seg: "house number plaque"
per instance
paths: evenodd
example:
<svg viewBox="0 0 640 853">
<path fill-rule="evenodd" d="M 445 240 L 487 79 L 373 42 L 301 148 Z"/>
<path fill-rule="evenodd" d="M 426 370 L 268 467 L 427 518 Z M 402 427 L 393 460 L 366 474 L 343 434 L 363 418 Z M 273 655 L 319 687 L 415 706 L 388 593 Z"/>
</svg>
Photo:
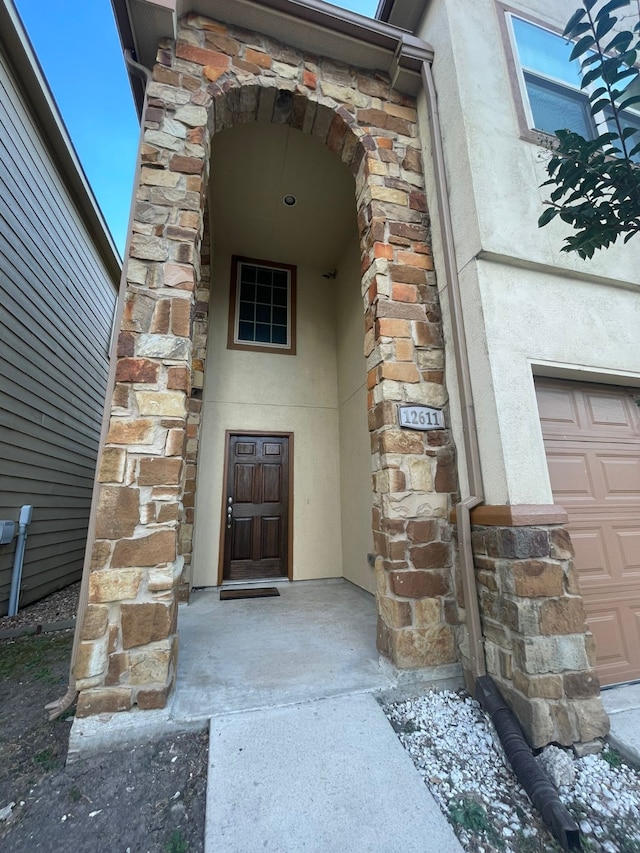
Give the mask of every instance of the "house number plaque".
<svg viewBox="0 0 640 853">
<path fill-rule="evenodd" d="M 398 410 L 398 421 L 400 426 L 409 429 L 425 431 L 444 428 L 444 419 L 442 410 L 428 406 L 420 405 L 412 405 L 408 406 L 400 406 Z"/>
</svg>

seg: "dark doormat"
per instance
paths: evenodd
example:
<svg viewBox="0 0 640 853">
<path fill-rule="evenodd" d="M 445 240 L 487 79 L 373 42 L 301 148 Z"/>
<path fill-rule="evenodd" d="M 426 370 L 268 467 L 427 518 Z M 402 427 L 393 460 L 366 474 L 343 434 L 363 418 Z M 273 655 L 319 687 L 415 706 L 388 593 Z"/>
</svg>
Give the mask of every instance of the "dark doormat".
<svg viewBox="0 0 640 853">
<path fill-rule="evenodd" d="M 279 596 L 280 594 L 277 588 L 273 587 L 266 587 L 262 588 L 241 588 L 222 590 L 220 592 L 220 600 L 231 600 Z"/>
</svg>

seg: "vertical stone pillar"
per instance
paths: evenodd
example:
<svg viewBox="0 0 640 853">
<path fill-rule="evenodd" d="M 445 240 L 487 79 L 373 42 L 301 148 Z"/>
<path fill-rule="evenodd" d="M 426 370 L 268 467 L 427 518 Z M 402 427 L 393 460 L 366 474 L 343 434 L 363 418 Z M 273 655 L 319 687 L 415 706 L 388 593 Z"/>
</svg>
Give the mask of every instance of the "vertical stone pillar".
<svg viewBox="0 0 640 853">
<path fill-rule="evenodd" d="M 186 466 L 180 544 L 180 552 L 184 561 L 178 594 L 180 601 L 188 601 L 192 584 L 191 567 L 192 558 L 197 468 L 200 434 L 202 404 L 207 347 L 209 318 L 209 305 L 211 281 L 211 241 L 208 209 L 205 207 L 202 245 L 200 259 L 200 278 L 197 289 L 194 309 L 193 332 L 193 345 L 191 369 L 191 390 L 187 405 L 186 439 L 183 450 Z"/>
<path fill-rule="evenodd" d="M 365 354 L 368 368 L 369 412 L 373 462 L 373 527 L 377 558 L 378 648 L 400 668 L 416 668 L 453 663 L 457 658 L 453 627 L 459 620 L 454 594 L 453 556 L 448 513 L 457 489 L 455 458 L 450 432 L 446 429 L 426 433 L 400 428 L 397 412 L 401 404 L 423 404 L 446 408 L 447 396 L 444 381 L 444 352 L 440 312 L 431 249 L 421 161 L 415 129 L 415 108 L 406 99 L 400 107 L 390 103 L 383 108 L 411 123 L 411 135 L 377 135 L 367 152 L 357 180 L 358 207 L 364 247 L 362 284 L 366 310 Z"/>
<path fill-rule="evenodd" d="M 102 453 L 98 480 L 96 537 L 92 547 L 89 599 L 75 668 L 79 715 L 126 709 L 135 704 L 142 708 L 163 707 L 175 677 L 176 637 L 176 591 L 182 571 L 180 524 L 183 514 L 188 401 L 191 389 L 192 316 L 200 272 L 200 246 L 208 144 L 207 112 L 182 85 L 182 77 L 162 64 L 163 50 L 149 90 L 140 178 L 136 191 L 133 230 L 128 261 L 126 302 L 118 341 L 116 373 L 109 430 Z"/>
<path fill-rule="evenodd" d="M 602 737 L 608 733 L 608 720 L 599 695 L 599 682 L 595 669 L 595 650 L 592 635 L 587 631 L 583 605 L 573 560 L 573 550 L 568 533 L 562 526 L 473 526 L 474 551 L 488 670 L 520 721 L 531 745 L 539 748 L 551 742 L 569 745 Z"/>
</svg>

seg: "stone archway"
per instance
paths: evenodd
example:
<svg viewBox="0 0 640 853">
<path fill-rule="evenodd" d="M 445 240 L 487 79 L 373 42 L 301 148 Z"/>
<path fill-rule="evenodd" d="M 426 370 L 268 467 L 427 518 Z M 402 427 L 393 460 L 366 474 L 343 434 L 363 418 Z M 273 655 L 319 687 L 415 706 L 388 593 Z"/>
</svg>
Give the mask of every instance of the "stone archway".
<svg viewBox="0 0 640 853">
<path fill-rule="evenodd" d="M 378 647 L 400 667 L 432 666 L 456 660 L 453 627 L 458 622 L 448 512 L 456 484 L 454 453 L 448 430 L 420 433 L 398 428 L 397 405 L 403 402 L 445 406 L 442 331 L 429 242 L 428 219 L 414 101 L 393 91 L 387 78 L 302 54 L 275 42 L 191 14 L 180 23 L 177 43 L 162 42 L 148 95 L 141 169 L 127 270 L 126 306 L 119 338 L 110 427 L 102 452 L 97 495 L 98 520 L 89 576 L 89 597 L 75 669 L 79 715 L 164 705 L 175 676 L 177 598 L 181 577 L 188 588 L 185 566 L 190 560 L 199 430 L 198 394 L 206 361 L 206 323 L 209 270 L 204 214 L 212 135 L 239 122 L 281 122 L 316 137 L 347 164 L 354 175 L 361 254 L 365 352 L 368 370 L 368 405 L 373 461 L 373 530 L 377 556 Z"/>
</svg>

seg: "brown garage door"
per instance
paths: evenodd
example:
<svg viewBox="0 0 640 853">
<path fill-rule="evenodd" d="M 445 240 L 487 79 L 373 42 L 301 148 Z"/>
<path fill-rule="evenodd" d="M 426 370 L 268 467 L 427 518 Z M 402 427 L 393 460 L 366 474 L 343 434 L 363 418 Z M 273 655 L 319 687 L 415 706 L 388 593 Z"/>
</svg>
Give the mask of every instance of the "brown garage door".
<svg viewBox="0 0 640 853">
<path fill-rule="evenodd" d="M 597 666 L 602 683 L 609 684 L 640 678 L 640 410 L 636 401 L 640 394 L 629 389 L 547 380 L 535 382 L 554 501 L 567 511 L 589 626 L 596 640 Z"/>
</svg>

